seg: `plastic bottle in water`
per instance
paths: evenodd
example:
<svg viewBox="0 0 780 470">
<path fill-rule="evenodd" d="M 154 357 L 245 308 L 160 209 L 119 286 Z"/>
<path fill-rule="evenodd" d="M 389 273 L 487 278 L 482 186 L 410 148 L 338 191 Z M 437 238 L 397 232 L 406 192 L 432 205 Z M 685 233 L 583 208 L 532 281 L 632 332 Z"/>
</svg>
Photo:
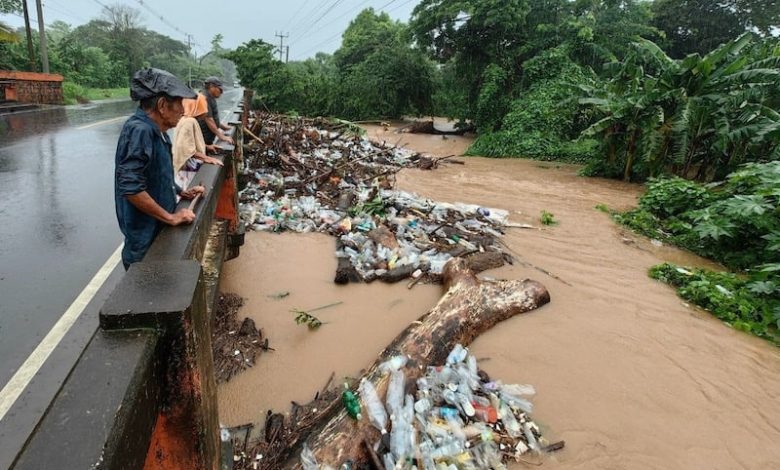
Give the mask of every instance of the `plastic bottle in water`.
<svg viewBox="0 0 780 470">
<path fill-rule="evenodd" d="M 417 381 L 417 386 L 418 394 L 426 395 L 431 389 L 432 386 L 427 376 L 426 376 L 419 378 Z"/>
<path fill-rule="evenodd" d="M 432 442 L 438 445 L 449 439 L 449 434 L 447 429 L 443 425 L 438 422 L 428 421 L 425 425 L 424 429 L 425 431 L 424 435 L 429 437 Z"/>
<path fill-rule="evenodd" d="M 501 386 L 501 391 L 510 395 L 519 397 L 522 396 L 532 396 L 536 393 L 535 388 L 531 385 L 506 384 Z"/>
<path fill-rule="evenodd" d="M 407 454 L 408 443 L 411 441 L 410 435 L 410 424 L 406 422 L 406 418 L 403 410 L 398 410 L 400 411 L 392 416 L 392 426 L 390 434 L 390 449 L 397 461 L 401 461 Z"/>
<path fill-rule="evenodd" d="M 533 408 L 533 404 L 526 399 L 505 393 L 503 390 L 500 392 L 501 399 L 509 404 L 513 407 L 521 410 L 527 413 L 531 413 Z"/>
<path fill-rule="evenodd" d="M 408 444 L 407 451 L 408 455 L 412 455 L 417 447 L 416 438 L 416 431 L 413 424 L 415 415 L 414 408 L 414 399 L 412 395 L 406 394 L 403 411 L 405 418 L 405 422 L 407 426 L 408 436 Z"/>
<path fill-rule="evenodd" d="M 485 456 L 489 466 L 487 467 L 496 470 L 506 470 L 506 466 L 503 464 L 500 451 L 498 447 L 495 443 L 491 442 L 484 442 Z"/>
<path fill-rule="evenodd" d="M 460 395 L 459 400 L 465 400 L 469 405 L 474 399 L 474 395 L 470 387 L 467 382 L 463 381 L 464 382 L 460 382 L 457 388 L 457 393 Z M 470 406 L 462 405 L 468 416 L 473 416 Z"/>
<path fill-rule="evenodd" d="M 361 411 L 360 404 L 359 400 L 352 391 L 348 389 L 348 384 L 345 383 L 345 389 L 342 395 L 342 402 L 346 410 L 348 415 L 352 418 L 356 420 L 360 420 L 362 416 L 360 412 Z"/>
<path fill-rule="evenodd" d="M 502 421 L 508 433 L 511 437 L 515 438 L 519 437 L 523 435 L 523 431 L 521 425 L 516 419 L 512 411 L 509 406 L 505 403 L 501 403 L 500 407 L 498 410 Z"/>
<path fill-rule="evenodd" d="M 398 355 L 392 357 L 386 361 L 379 365 L 379 370 L 384 374 L 386 374 L 399 369 L 405 366 L 408 360 L 408 357 L 404 355 Z"/>
<path fill-rule="evenodd" d="M 388 453 L 384 454 L 383 458 L 383 462 L 385 467 L 385 470 L 395 470 L 395 462 L 392 454 L 388 452 Z"/>
<path fill-rule="evenodd" d="M 463 424 L 460 419 L 456 416 L 449 416 L 445 418 L 445 419 L 450 429 L 452 436 L 458 441 L 464 444 L 466 440 L 466 436 L 463 429 Z"/>
<path fill-rule="evenodd" d="M 313 451 L 309 448 L 306 442 L 300 455 L 301 463 L 304 470 L 319 470 L 319 465 Z"/>
<path fill-rule="evenodd" d="M 535 452 L 540 452 L 540 447 L 536 438 L 532 431 L 530 423 L 525 422 L 522 427 L 528 443 L 528 447 Z"/>
<path fill-rule="evenodd" d="M 500 451 L 496 444 L 493 442 L 483 442 L 471 448 L 471 453 L 474 458 L 474 464 L 481 469 L 486 469 L 505 470 L 506 468 L 502 462 Z"/>
<path fill-rule="evenodd" d="M 475 409 L 471 404 L 467 397 L 460 393 L 453 391 L 449 388 L 442 391 L 442 396 L 446 402 L 457 407 L 462 410 L 465 415 L 470 417 L 475 415 Z"/>
<path fill-rule="evenodd" d="M 360 384 L 359 388 L 359 392 L 367 413 L 369 421 L 383 434 L 387 434 L 387 414 L 385 408 L 379 398 L 376 389 L 370 381 L 363 379 Z"/>
<path fill-rule="evenodd" d="M 446 420 L 449 417 L 456 417 L 460 414 L 457 409 L 449 407 L 439 407 L 435 409 L 435 414 L 441 418 Z"/>
<path fill-rule="evenodd" d="M 390 376 L 386 399 L 387 410 L 391 416 L 396 415 L 402 406 L 403 405 L 405 382 L 405 375 L 403 371 L 399 370 L 394 370 Z"/>
<path fill-rule="evenodd" d="M 461 443 L 455 440 L 451 440 L 434 449 L 430 456 L 434 459 L 441 459 L 458 455 L 464 452 L 465 449 Z"/>
<path fill-rule="evenodd" d="M 467 368 L 469 375 L 469 384 L 472 388 L 472 390 L 477 390 L 480 385 L 479 371 L 476 358 L 475 356 L 469 356 L 466 362 Z"/>
<path fill-rule="evenodd" d="M 446 364 L 455 364 L 463 361 L 466 357 L 468 353 L 467 349 L 466 349 L 460 344 L 456 344 L 452 351 L 449 354 L 446 360 Z"/>
<path fill-rule="evenodd" d="M 430 410 L 431 410 L 432 406 L 431 401 L 427 398 L 423 397 L 415 402 L 414 407 L 415 412 L 419 415 L 427 415 Z"/>
<path fill-rule="evenodd" d="M 432 453 L 435 448 L 434 444 L 426 437 L 422 437 L 419 447 L 419 455 L 422 462 L 424 470 L 434 470 L 437 468 L 432 456 Z"/>
</svg>

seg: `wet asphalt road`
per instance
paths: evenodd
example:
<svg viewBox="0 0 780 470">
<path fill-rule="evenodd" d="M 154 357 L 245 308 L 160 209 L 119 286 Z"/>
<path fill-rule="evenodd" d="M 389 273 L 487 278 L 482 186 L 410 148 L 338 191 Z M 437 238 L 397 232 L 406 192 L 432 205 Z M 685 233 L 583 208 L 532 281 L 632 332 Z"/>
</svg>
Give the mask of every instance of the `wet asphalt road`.
<svg viewBox="0 0 780 470">
<path fill-rule="evenodd" d="M 134 110 L 134 103 L 127 101 L 113 101 L 81 106 L 72 106 L 0 116 L 0 359 L 0 389 L 4 386 L 121 242 L 114 209 L 113 194 L 114 153 L 118 136 L 125 120 Z M 223 123 L 233 118 L 230 111 L 241 95 L 241 89 L 228 89 L 219 101 Z"/>
</svg>

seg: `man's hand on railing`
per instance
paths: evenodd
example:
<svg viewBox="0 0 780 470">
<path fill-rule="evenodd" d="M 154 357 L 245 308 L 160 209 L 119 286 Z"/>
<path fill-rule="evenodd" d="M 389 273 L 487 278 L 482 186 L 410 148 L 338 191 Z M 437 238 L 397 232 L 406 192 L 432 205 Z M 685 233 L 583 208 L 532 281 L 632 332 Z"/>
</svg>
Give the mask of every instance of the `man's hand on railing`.
<svg viewBox="0 0 780 470">
<path fill-rule="evenodd" d="M 201 160 L 206 164 L 210 164 L 218 166 L 224 166 L 224 163 L 220 160 L 216 158 L 207 156 Z"/>
<path fill-rule="evenodd" d="M 187 200 L 192 200 L 197 196 L 205 193 L 205 187 L 200 185 L 189 188 L 180 193 L 181 198 Z"/>
<path fill-rule="evenodd" d="M 235 143 L 234 139 L 230 136 L 225 135 L 224 133 L 219 133 L 222 135 L 218 135 L 218 139 L 227 143 L 231 145 L 235 145 Z"/>
<path fill-rule="evenodd" d="M 171 218 L 168 222 L 169 225 L 174 226 L 182 225 L 191 223 L 196 219 L 196 215 L 191 209 L 183 208 L 171 214 Z"/>
</svg>

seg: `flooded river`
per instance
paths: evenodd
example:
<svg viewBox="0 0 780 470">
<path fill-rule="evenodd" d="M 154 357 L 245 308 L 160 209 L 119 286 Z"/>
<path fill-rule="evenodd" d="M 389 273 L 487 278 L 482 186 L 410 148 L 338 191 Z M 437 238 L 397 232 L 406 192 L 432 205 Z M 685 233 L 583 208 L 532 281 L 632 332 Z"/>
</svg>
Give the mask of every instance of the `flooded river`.
<svg viewBox="0 0 780 470">
<path fill-rule="evenodd" d="M 647 277 L 648 268 L 663 261 L 716 268 L 705 260 L 670 247 L 658 247 L 620 227 L 594 208 L 599 203 L 620 210 L 634 206 L 642 187 L 614 181 L 577 177 L 577 167 L 530 161 L 466 158 L 466 165 L 446 165 L 433 172 L 410 170 L 400 173 L 397 186 L 440 201 L 471 203 L 510 210 L 512 221 L 538 226 L 541 210 L 552 212 L 560 225 L 538 229 L 510 229 L 505 240 L 518 262 L 483 275 L 509 279 L 532 278 L 546 285 L 553 299 L 548 306 L 501 323 L 478 338 L 470 347 L 488 373 L 507 382 L 535 384 L 535 417 L 551 440 L 565 439 L 566 450 L 546 458 L 544 467 L 562 469 L 780 469 L 780 350 L 764 341 L 730 329 L 711 316 L 683 303 L 669 287 Z M 302 235 L 249 233 L 239 259 L 226 264 L 221 290 L 238 293 L 249 300 L 240 314 L 252 316 L 277 350 L 261 357 L 257 366 L 220 387 L 220 414 L 226 426 L 263 421 L 267 409 L 288 411 L 291 400 L 307 402 L 335 371 L 336 377 L 356 376 L 375 359 L 378 352 L 409 323 L 431 308 L 442 294 L 440 287 L 419 285 L 408 291 L 406 283 L 339 286 L 333 285 L 335 239 L 321 234 Z M 461 154 L 468 145 L 469 138 L 398 134 L 380 127 L 370 127 L 372 137 L 438 155 Z M 344 304 L 317 312 L 326 325 L 314 333 L 294 323 L 291 308 L 308 309 L 340 301 Z M 290 296 L 278 301 L 270 295 L 290 291 Z"/>
</svg>

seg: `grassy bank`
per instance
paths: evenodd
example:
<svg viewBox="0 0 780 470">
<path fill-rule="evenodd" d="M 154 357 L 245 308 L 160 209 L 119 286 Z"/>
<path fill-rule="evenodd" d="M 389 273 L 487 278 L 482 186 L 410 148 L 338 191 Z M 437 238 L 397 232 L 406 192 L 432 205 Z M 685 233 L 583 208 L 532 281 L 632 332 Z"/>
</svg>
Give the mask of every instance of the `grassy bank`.
<svg viewBox="0 0 780 470">
<path fill-rule="evenodd" d="M 63 93 L 65 104 L 69 105 L 74 104 L 108 99 L 125 98 L 129 98 L 129 88 L 92 88 L 84 87 L 75 83 L 67 81 L 63 83 Z"/>
</svg>

